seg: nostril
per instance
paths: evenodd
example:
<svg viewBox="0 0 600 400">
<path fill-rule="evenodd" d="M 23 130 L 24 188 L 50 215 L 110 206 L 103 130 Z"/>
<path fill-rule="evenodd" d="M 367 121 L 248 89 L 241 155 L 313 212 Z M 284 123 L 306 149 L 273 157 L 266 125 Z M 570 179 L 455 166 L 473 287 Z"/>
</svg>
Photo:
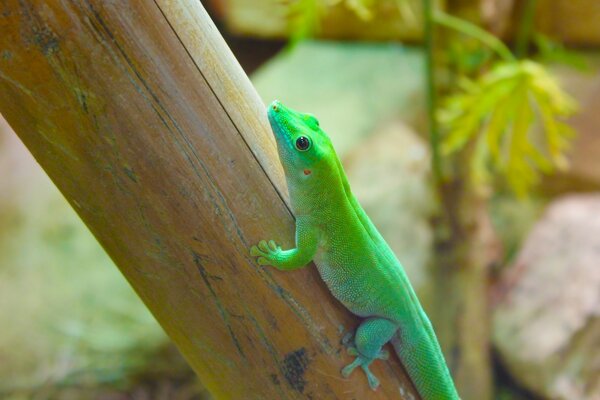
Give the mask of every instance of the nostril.
<svg viewBox="0 0 600 400">
<path fill-rule="evenodd" d="M 272 110 L 274 111 L 278 111 L 278 106 L 277 104 L 273 104 L 272 106 Z"/>
</svg>

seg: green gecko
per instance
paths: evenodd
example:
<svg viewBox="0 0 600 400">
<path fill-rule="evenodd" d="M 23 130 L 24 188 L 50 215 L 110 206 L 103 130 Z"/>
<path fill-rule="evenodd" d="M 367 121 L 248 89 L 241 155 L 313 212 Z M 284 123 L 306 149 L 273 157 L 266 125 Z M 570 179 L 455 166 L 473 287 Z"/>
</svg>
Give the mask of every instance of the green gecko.
<svg viewBox="0 0 600 400">
<path fill-rule="evenodd" d="M 343 169 L 330 140 L 314 116 L 297 112 L 275 101 L 266 110 L 277 144 L 279 156 L 285 173 L 293 212 L 296 218 L 296 248 L 283 250 L 273 240 L 263 241 L 249 250 L 261 265 L 270 265 L 284 271 L 298 269 L 313 261 L 332 294 L 350 311 L 364 319 L 356 331 L 353 345 L 348 348 L 349 353 L 356 356 L 354 361 L 342 369 L 342 375 L 347 378 L 355 368 L 360 366 L 366 374 L 370 387 L 375 390 L 380 383 L 368 367 L 374 360 L 388 358 L 382 346 L 390 341 L 423 400 L 447 400 L 459 398 L 432 327 L 399 261 L 353 195 Z"/>
</svg>

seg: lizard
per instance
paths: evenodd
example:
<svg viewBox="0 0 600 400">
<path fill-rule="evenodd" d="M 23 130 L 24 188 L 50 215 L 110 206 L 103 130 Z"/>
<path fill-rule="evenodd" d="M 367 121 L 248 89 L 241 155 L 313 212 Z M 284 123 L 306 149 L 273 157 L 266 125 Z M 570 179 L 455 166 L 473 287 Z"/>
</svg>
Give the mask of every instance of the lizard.
<svg viewBox="0 0 600 400">
<path fill-rule="evenodd" d="M 260 266 L 272 266 L 284 272 L 301 268 L 313 261 L 332 295 L 354 314 L 363 318 L 348 348 L 348 353 L 355 356 L 354 361 L 343 368 L 341 372 L 346 379 L 358 366 L 365 372 L 370 387 L 374 390 L 380 385 L 379 381 L 369 369 L 369 364 L 378 359 L 386 359 L 388 355 L 382 346 L 390 342 L 423 400 L 455 400 L 459 397 L 432 326 L 419 301 L 400 262 L 352 193 L 345 173 L 331 141 L 314 116 L 292 110 L 276 100 L 267 107 L 267 115 L 273 132 L 288 188 L 291 208 L 296 220 L 295 248 L 284 250 L 273 240 L 262 240 L 249 251 Z"/>
</svg>

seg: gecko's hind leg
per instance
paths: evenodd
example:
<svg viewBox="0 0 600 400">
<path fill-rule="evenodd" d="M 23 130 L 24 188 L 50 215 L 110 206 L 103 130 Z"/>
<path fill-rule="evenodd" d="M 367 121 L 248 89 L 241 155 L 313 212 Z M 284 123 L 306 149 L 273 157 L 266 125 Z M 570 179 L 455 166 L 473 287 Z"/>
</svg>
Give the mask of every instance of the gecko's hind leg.
<svg viewBox="0 0 600 400">
<path fill-rule="evenodd" d="M 389 353 L 382 349 L 383 345 L 389 341 L 398 329 L 398 325 L 390 320 L 379 318 L 370 318 L 362 322 L 357 330 L 354 340 L 354 346 L 348 345 L 348 353 L 357 357 L 353 362 L 342 369 L 342 375 L 347 378 L 354 369 L 360 366 L 366 374 L 369 384 L 372 389 L 376 389 L 379 385 L 379 381 L 372 373 L 369 369 L 369 365 L 376 359 L 388 359 Z"/>
</svg>

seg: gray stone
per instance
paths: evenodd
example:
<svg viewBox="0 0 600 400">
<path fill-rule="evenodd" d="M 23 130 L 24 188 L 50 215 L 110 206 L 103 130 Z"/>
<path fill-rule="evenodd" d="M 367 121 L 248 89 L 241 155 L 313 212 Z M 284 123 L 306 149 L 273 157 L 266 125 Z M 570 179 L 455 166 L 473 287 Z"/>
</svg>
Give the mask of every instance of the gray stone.
<svg viewBox="0 0 600 400">
<path fill-rule="evenodd" d="M 494 311 L 493 324 L 493 341 L 505 366 L 515 380 L 532 391 L 547 399 L 600 399 L 600 194 L 568 196 L 554 202 L 549 206 L 543 217 L 534 227 L 513 265 L 507 270 L 500 283 L 501 298 Z"/>
</svg>

